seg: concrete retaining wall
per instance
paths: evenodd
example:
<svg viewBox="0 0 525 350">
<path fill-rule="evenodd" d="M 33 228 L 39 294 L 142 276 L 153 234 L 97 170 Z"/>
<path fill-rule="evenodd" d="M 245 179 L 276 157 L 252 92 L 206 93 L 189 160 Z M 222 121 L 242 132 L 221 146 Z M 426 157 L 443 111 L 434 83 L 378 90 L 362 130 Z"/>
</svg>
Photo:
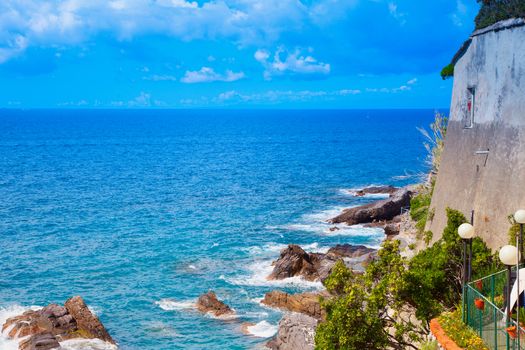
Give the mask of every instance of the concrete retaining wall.
<svg viewBox="0 0 525 350">
<path fill-rule="evenodd" d="M 434 241 L 440 237 L 446 224 L 445 207 L 449 207 L 460 210 L 470 219 L 471 210 L 474 210 L 474 224 L 477 234 L 483 238 L 491 248 L 497 249 L 508 241 L 507 232 L 510 226 L 507 216 L 520 208 L 525 208 L 525 29 L 525 20 L 520 19 L 500 22 L 480 32 L 473 32 L 472 42 L 465 54 L 456 64 L 449 125 L 441 164 L 431 205 L 435 210 L 434 219 L 427 223 L 427 228 L 434 233 Z M 469 90 L 474 89 L 473 120 L 471 125 L 468 107 Z"/>
</svg>

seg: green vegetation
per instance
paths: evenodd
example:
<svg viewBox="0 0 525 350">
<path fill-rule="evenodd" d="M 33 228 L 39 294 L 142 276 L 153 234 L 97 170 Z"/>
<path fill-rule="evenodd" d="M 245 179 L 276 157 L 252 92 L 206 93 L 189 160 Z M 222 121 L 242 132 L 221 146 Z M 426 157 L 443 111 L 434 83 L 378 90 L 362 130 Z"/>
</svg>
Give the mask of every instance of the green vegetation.
<svg viewBox="0 0 525 350">
<path fill-rule="evenodd" d="M 427 151 L 427 165 L 430 167 L 431 175 L 428 181 L 418 189 L 418 194 L 411 199 L 410 208 L 410 216 L 416 223 L 416 227 L 420 234 L 425 234 L 426 237 L 430 236 L 430 239 L 424 239 L 428 243 L 430 242 L 432 233 L 425 233 L 424 230 L 428 219 L 432 220 L 434 216 L 434 211 L 430 209 L 431 199 L 435 184 L 435 176 L 438 172 L 441 161 L 441 157 L 444 147 L 444 140 L 447 128 L 448 118 L 440 113 L 436 113 L 433 123 L 430 126 L 430 132 L 423 128 L 417 128 L 425 138 L 424 145 Z"/>
<path fill-rule="evenodd" d="M 442 79 L 445 80 L 454 76 L 454 69 L 455 65 L 452 63 L 450 63 L 442 69 L 441 74 Z"/>
<path fill-rule="evenodd" d="M 510 227 L 508 231 L 508 244 L 515 245 L 516 245 L 516 240 L 518 235 L 520 231 L 520 225 L 516 223 L 515 219 L 513 214 L 509 214 L 507 217 L 511 226 Z"/>
<path fill-rule="evenodd" d="M 462 322 L 461 314 L 461 310 L 459 307 L 456 311 L 443 313 L 438 319 L 441 326 L 447 335 L 461 348 L 467 350 L 488 350 L 488 347 L 484 344 L 482 339 L 478 336 L 476 332 Z"/>
<path fill-rule="evenodd" d="M 316 349 L 322 350 L 343 349 L 383 349 L 387 347 L 398 349 L 412 348 L 416 349 L 418 344 L 428 332 L 428 325 L 431 319 L 436 317 L 445 311 L 453 309 L 460 299 L 462 274 L 462 242 L 457 233 L 457 228 L 467 220 L 459 211 L 447 209 L 448 224 L 443 233 L 443 237 L 432 246 L 420 252 L 410 260 L 400 256 L 398 240 L 384 242 L 376 260 L 370 263 L 363 275 L 353 274 L 341 261 L 336 265 L 332 273 L 324 283 L 327 288 L 335 297 L 321 301 L 326 311 L 326 321 L 320 324 L 316 333 Z M 479 274 L 494 269 L 499 262 L 479 237 L 473 240 L 473 271 Z M 405 315 L 415 315 L 420 322 L 416 322 Z"/>
<path fill-rule="evenodd" d="M 476 29 L 481 29 L 487 27 L 500 21 L 511 18 L 525 18 L 525 2 L 522 0 L 477 0 L 481 7 L 479 12 L 475 19 Z"/>
<path fill-rule="evenodd" d="M 437 341 L 428 341 L 421 344 L 421 350 L 438 350 L 438 345 Z"/>
</svg>

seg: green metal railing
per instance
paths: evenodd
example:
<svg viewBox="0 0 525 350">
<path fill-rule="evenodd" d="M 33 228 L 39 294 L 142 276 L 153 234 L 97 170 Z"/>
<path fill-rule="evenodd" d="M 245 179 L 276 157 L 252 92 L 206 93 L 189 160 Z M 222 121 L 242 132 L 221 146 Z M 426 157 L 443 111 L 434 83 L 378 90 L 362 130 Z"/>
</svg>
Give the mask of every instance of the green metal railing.
<svg viewBox="0 0 525 350">
<path fill-rule="evenodd" d="M 505 270 L 469 283 L 464 287 L 463 304 L 463 316 L 464 322 L 478 333 L 490 350 L 517 350 L 525 349 L 525 329 L 519 327 L 520 331 L 515 334 L 520 334 L 519 338 L 513 338 L 506 329 L 511 326 L 517 326 L 515 319 L 509 318 L 505 315 L 505 298 L 507 279 L 507 271 Z"/>
</svg>

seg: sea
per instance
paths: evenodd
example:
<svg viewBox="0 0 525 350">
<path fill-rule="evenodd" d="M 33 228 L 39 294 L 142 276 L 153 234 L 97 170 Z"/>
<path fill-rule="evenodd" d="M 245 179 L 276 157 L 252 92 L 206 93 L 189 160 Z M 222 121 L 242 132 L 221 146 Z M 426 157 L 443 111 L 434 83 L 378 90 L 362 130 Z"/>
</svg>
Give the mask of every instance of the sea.
<svg viewBox="0 0 525 350">
<path fill-rule="evenodd" d="M 277 289 L 292 293 L 322 289 L 321 283 L 292 278 L 280 281 L 267 281 L 272 262 L 287 244 L 299 244 L 308 252 L 322 252 L 337 244 L 347 243 L 378 247 L 384 238 L 383 229 L 339 225 L 340 230 L 331 232 L 326 221 L 344 209 L 374 200 L 383 196 L 355 197 L 352 192 L 365 186 L 388 184 L 399 186 L 416 183 L 426 171 L 424 138 L 416 127 L 428 127 L 434 117 L 435 110 L 60 110 L 0 110 L 0 325 L 9 317 L 52 303 L 62 303 L 71 296 L 80 295 L 104 324 L 121 349 L 137 350 L 152 349 L 260 349 L 276 332 L 281 312 L 259 304 L 265 293 Z M 196 312 L 194 304 L 198 296 L 210 290 L 234 309 L 237 318 L 218 319 Z M 65 349 L 105 350 L 116 348 L 97 341 L 69 341 L 62 344 Z M 0 350 L 17 349 L 17 343 L 0 334 Z M 244 335 L 241 325 L 246 322 L 254 323 Z"/>
</svg>

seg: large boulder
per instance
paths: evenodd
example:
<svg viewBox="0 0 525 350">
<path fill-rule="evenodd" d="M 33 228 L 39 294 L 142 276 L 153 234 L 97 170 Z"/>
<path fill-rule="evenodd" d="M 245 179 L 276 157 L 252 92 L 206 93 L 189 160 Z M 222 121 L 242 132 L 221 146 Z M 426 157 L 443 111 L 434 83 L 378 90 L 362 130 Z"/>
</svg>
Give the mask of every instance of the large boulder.
<svg viewBox="0 0 525 350">
<path fill-rule="evenodd" d="M 341 214 L 328 221 L 333 224 L 344 223 L 351 225 L 374 222 L 375 221 L 386 221 L 392 219 L 401 213 L 401 209 L 410 205 L 410 200 L 413 192 L 406 188 L 402 188 L 397 191 L 387 199 L 382 200 L 356 207 L 344 210 Z"/>
<path fill-rule="evenodd" d="M 315 346 L 315 331 L 317 327 L 318 320 L 307 315 L 299 313 L 285 313 L 279 324 L 278 332 L 275 338 L 269 341 L 266 345 L 269 349 L 276 350 L 313 350 Z"/>
<path fill-rule="evenodd" d="M 267 306 L 282 309 L 288 311 L 302 313 L 317 319 L 324 319 L 324 311 L 320 305 L 320 296 L 328 297 L 328 294 L 324 293 L 308 293 L 310 292 L 295 294 L 290 294 L 276 290 L 265 294 L 265 296 L 261 303 Z"/>
<path fill-rule="evenodd" d="M 77 296 L 66 301 L 65 306 L 55 304 L 51 304 L 39 310 L 29 310 L 20 315 L 9 318 L 2 326 L 2 332 L 7 334 L 8 337 L 15 339 L 29 337 L 20 343 L 19 349 L 30 350 L 35 349 L 50 349 L 60 341 L 77 338 L 98 339 L 102 340 L 106 342 L 115 343 L 102 324 L 99 320 L 89 309 L 81 297 Z"/>
<path fill-rule="evenodd" d="M 97 316 L 92 313 L 87 306 L 84 301 L 79 295 L 66 300 L 65 307 L 68 312 L 75 320 L 77 325 L 77 332 L 83 335 L 84 338 L 97 338 L 114 344 L 114 341 L 100 321 Z"/>
<path fill-rule="evenodd" d="M 389 185 L 387 186 L 372 186 L 364 188 L 360 190 L 355 191 L 354 195 L 360 197 L 360 196 L 364 196 L 367 194 L 388 194 L 390 195 L 394 193 L 399 189 L 397 188 Z"/>
<path fill-rule="evenodd" d="M 375 250 L 364 246 L 355 246 L 348 244 L 334 246 L 326 253 L 307 253 L 300 247 L 296 245 L 290 245 L 281 251 L 279 258 L 273 263 L 274 267 L 272 272 L 268 277 L 269 280 L 278 280 L 298 276 L 310 281 L 324 281 L 330 274 L 335 263 L 339 260 L 343 260 L 348 267 L 353 269 L 357 265 L 361 266 L 362 262 L 370 260 L 375 254 Z"/>
<path fill-rule="evenodd" d="M 223 302 L 218 299 L 216 295 L 213 291 L 209 291 L 209 292 L 200 296 L 197 301 L 196 306 L 198 310 L 204 313 L 209 313 L 216 317 L 226 317 L 235 315 L 235 312 L 227 305 Z"/>
<path fill-rule="evenodd" d="M 316 280 L 319 278 L 316 268 L 314 264 L 318 263 L 317 255 L 307 253 L 299 245 L 290 245 L 281 251 L 278 260 L 274 262 L 274 268 L 268 279 L 273 280 L 278 280 L 296 276 L 301 276 L 307 280 L 311 281 Z"/>
<path fill-rule="evenodd" d="M 43 332 L 41 333 L 35 334 L 21 341 L 19 345 L 19 350 L 43 350 L 60 349 L 60 345 L 58 341 L 54 335 L 50 332 Z"/>
</svg>

